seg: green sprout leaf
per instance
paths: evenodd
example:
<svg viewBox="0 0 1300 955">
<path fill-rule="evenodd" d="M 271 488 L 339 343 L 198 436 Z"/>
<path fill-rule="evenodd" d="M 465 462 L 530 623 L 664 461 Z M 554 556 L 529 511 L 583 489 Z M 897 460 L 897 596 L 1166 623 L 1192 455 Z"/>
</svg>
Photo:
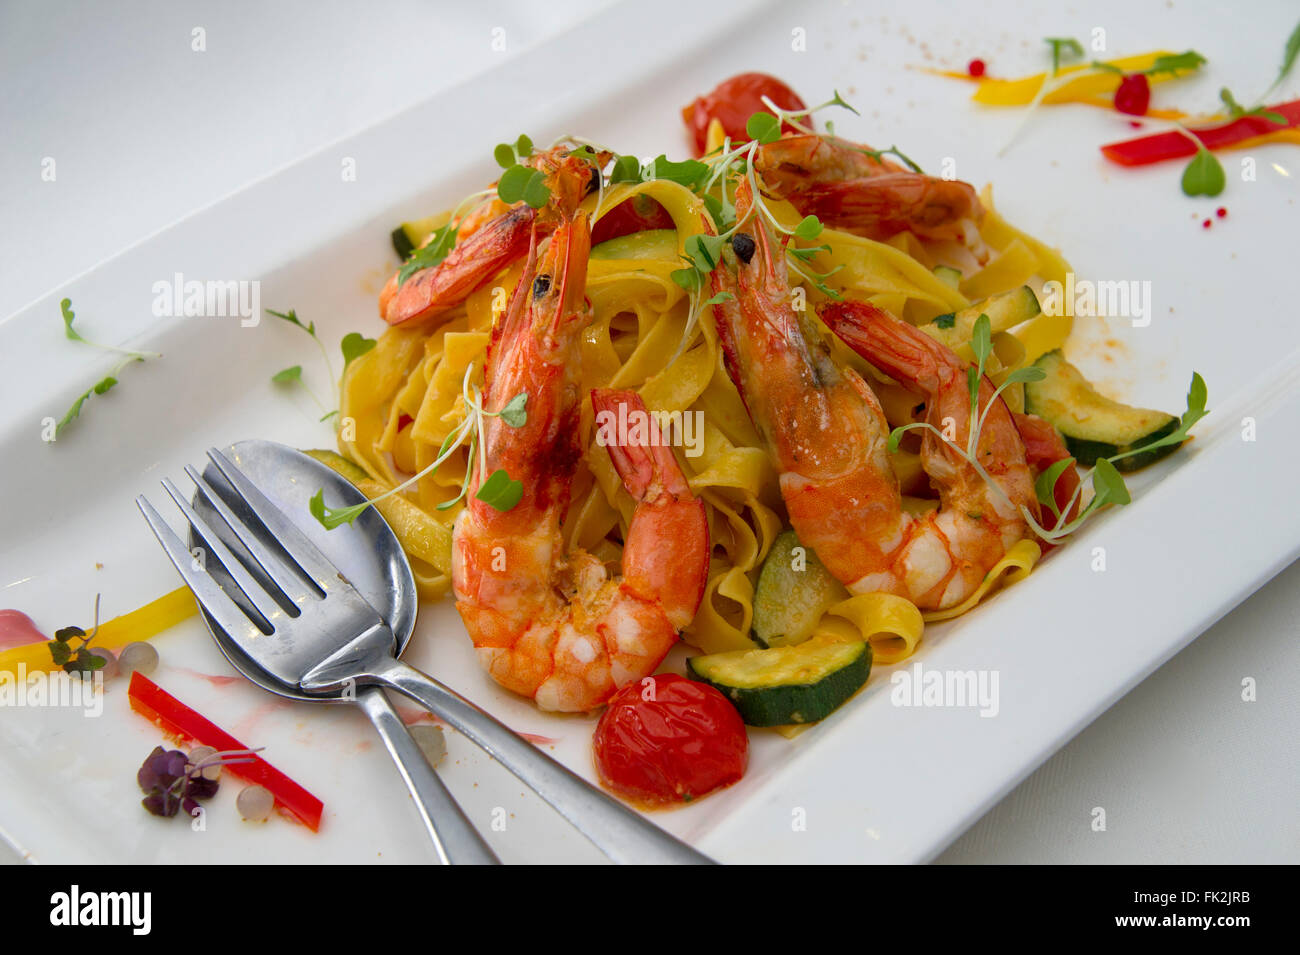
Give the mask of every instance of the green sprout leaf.
<svg viewBox="0 0 1300 955">
<path fill-rule="evenodd" d="M 859 147 L 860 151 L 879 162 L 883 161 L 884 155 L 893 155 L 902 162 L 912 171 L 918 173 L 923 172 L 922 168 L 917 163 L 902 152 L 895 145 L 888 148 L 880 150 L 872 150 L 865 147 Z"/>
<path fill-rule="evenodd" d="M 677 284 L 688 292 L 696 292 L 702 287 L 701 276 L 698 270 L 693 267 L 688 268 L 678 269 L 670 273 L 670 278 Z"/>
<path fill-rule="evenodd" d="M 611 184 L 626 182 L 636 183 L 641 181 L 642 173 L 640 161 L 633 155 L 620 155 L 614 161 L 612 166 L 609 180 Z"/>
<path fill-rule="evenodd" d="M 413 252 L 400 269 L 398 275 L 399 289 L 415 273 L 438 265 L 444 260 L 454 246 L 456 238 L 456 229 L 450 220 L 447 224 L 435 231 L 426 244 Z"/>
<path fill-rule="evenodd" d="M 833 98 L 823 105 L 824 107 L 837 106 L 848 110 L 856 115 L 861 115 L 859 111 L 843 99 L 837 90 L 833 90 Z"/>
<path fill-rule="evenodd" d="M 1226 177 L 1222 166 L 1216 157 L 1202 145 L 1184 171 L 1181 181 L 1182 192 L 1189 196 L 1205 195 L 1211 197 L 1218 196 L 1226 186 Z"/>
<path fill-rule="evenodd" d="M 1300 24 L 1299 22 L 1290 35 L 1284 48 L 1283 60 L 1276 78 L 1270 88 L 1269 92 L 1276 88 L 1286 78 L 1300 54 Z"/>
<path fill-rule="evenodd" d="M 720 233 L 726 231 L 729 224 L 722 200 L 712 194 L 705 194 L 702 199 L 713 221 L 716 230 Z"/>
<path fill-rule="evenodd" d="M 823 230 L 823 226 L 816 215 L 808 215 L 802 219 L 795 228 L 793 233 L 796 237 L 807 240 L 813 240 L 817 238 Z"/>
<path fill-rule="evenodd" d="M 498 181 L 498 194 L 502 201 L 512 204 L 522 200 L 528 184 L 535 170 L 515 163 L 505 170 Z"/>
<path fill-rule="evenodd" d="M 991 352 L 991 322 L 986 313 L 980 313 L 973 326 L 971 344 L 972 351 L 979 365 L 981 372 Z"/>
<path fill-rule="evenodd" d="M 523 487 L 521 482 L 510 478 L 504 470 L 496 469 L 481 485 L 475 496 L 477 499 L 499 511 L 508 511 L 518 504 L 522 497 Z"/>
<path fill-rule="evenodd" d="M 508 169 L 515 164 L 516 160 L 515 150 L 510 144 L 500 143 L 494 149 L 493 156 L 498 165 L 504 169 Z"/>
<path fill-rule="evenodd" d="M 501 419 L 509 426 L 515 428 L 521 427 L 527 422 L 526 404 L 528 396 L 526 392 L 521 392 L 513 397 L 498 414 Z"/>
<path fill-rule="evenodd" d="M 318 489 L 309 501 L 309 511 L 326 529 L 332 530 L 344 524 L 351 524 L 357 517 L 372 505 L 369 501 L 356 505 L 343 508 L 331 508 L 324 504 L 323 489 Z"/>
<path fill-rule="evenodd" d="M 1044 40 L 1051 47 L 1052 55 L 1052 73 L 1057 74 L 1061 62 L 1069 53 L 1069 58 L 1081 57 L 1085 54 L 1083 47 L 1076 39 L 1069 37 L 1048 37 Z"/>
<path fill-rule="evenodd" d="M 684 253 L 695 265 L 698 270 L 704 273 L 712 272 L 721 260 L 721 253 L 723 242 L 721 237 L 700 233 L 688 237 L 684 243 Z"/>
<path fill-rule="evenodd" d="M 703 302 L 701 306 L 709 306 L 719 304 L 733 299 L 735 297 L 729 292 L 724 291 L 715 294 Z"/>
<path fill-rule="evenodd" d="M 55 430 L 56 439 L 66 427 L 79 417 L 83 404 L 93 395 L 103 395 L 113 388 L 118 382 L 117 378 L 111 375 L 102 379 L 86 391 L 77 397 L 62 418 L 56 423 Z"/>
<path fill-rule="evenodd" d="M 698 189 L 711 174 L 711 166 L 694 159 L 675 162 L 669 160 L 662 154 L 650 163 L 647 168 L 647 178 L 673 181 L 689 189 Z"/>
<path fill-rule="evenodd" d="M 1231 116 L 1235 118 L 1241 118 L 1257 116 L 1275 124 L 1285 125 L 1287 121 L 1283 115 L 1260 106 L 1248 110 L 1238 103 L 1228 88 L 1224 87 L 1220 91 L 1220 98 L 1227 108 Z"/>
<path fill-rule="evenodd" d="M 1092 474 L 1093 487 L 1097 500 L 1101 502 L 1098 507 L 1106 503 L 1113 503 L 1121 506 L 1130 503 L 1131 497 L 1122 477 L 1111 461 L 1103 458 L 1097 461 Z"/>
<path fill-rule="evenodd" d="M 545 176 L 539 171 L 535 170 L 525 186 L 522 197 L 524 202 L 533 209 L 541 209 L 550 198 L 551 192 L 545 181 Z"/>
<path fill-rule="evenodd" d="M 522 201 L 534 209 L 543 207 L 550 196 L 550 190 L 545 181 L 545 176 L 538 170 L 522 165 L 513 165 L 503 173 L 498 183 L 498 194 L 502 201 L 512 204 Z"/>
<path fill-rule="evenodd" d="M 746 134 L 752 139 L 764 144 L 774 142 L 780 138 L 780 120 L 770 112 L 761 111 L 751 115 L 746 122 Z"/>
<path fill-rule="evenodd" d="M 298 327 L 310 335 L 314 337 L 316 333 L 315 327 L 313 322 L 308 325 L 304 325 L 298 317 L 295 310 L 291 309 L 286 313 L 277 311 L 270 309 L 265 309 L 267 313 Z"/>
<path fill-rule="evenodd" d="M 933 321 L 936 327 L 943 329 L 952 329 L 955 325 L 955 313 L 950 312 L 936 317 Z"/>
<path fill-rule="evenodd" d="M 1016 369 L 1009 373 L 1004 380 L 1002 387 L 1010 384 L 1035 382 L 1042 380 L 1046 377 L 1046 372 L 1042 368 L 1035 366 L 1028 366 Z"/>
<path fill-rule="evenodd" d="M 1194 71 L 1207 62 L 1206 58 L 1194 50 L 1189 50 L 1182 53 L 1157 57 L 1150 68 L 1144 72 L 1149 75 L 1161 73 L 1177 73 L 1181 71 Z"/>
<path fill-rule="evenodd" d="M 1055 487 L 1060 477 L 1076 461 L 1072 456 L 1056 462 L 1040 473 L 1035 482 L 1035 491 L 1038 501 L 1049 508 L 1056 517 L 1060 518 L 1060 512 L 1055 499 Z"/>
<path fill-rule="evenodd" d="M 353 360 L 369 352 L 377 345 L 377 341 L 366 337 L 357 332 L 351 332 L 344 336 L 341 342 L 341 349 L 344 360 L 344 371 Z"/>
<path fill-rule="evenodd" d="M 1181 444 L 1190 437 L 1190 429 L 1208 414 L 1207 408 L 1208 392 L 1206 384 L 1199 374 L 1194 371 L 1187 398 L 1187 408 L 1181 418 L 1179 427 L 1173 432 L 1161 438 L 1118 455 L 1111 456 L 1108 460 L 1112 462 L 1162 447 Z"/>
<path fill-rule="evenodd" d="M 75 320 L 75 314 L 71 307 L 71 302 L 69 298 L 63 298 L 60 303 L 60 307 L 65 327 L 65 334 L 68 339 L 89 344 L 73 327 L 73 323 Z"/>
<path fill-rule="evenodd" d="M 302 368 L 299 364 L 284 369 L 276 373 L 272 377 L 272 381 L 278 383 L 293 383 L 301 381 Z"/>
<path fill-rule="evenodd" d="M 827 244 L 822 245 L 802 248 L 787 246 L 786 253 L 803 262 L 808 262 L 818 254 L 822 252 L 827 252 L 831 251 L 831 246 Z"/>
</svg>

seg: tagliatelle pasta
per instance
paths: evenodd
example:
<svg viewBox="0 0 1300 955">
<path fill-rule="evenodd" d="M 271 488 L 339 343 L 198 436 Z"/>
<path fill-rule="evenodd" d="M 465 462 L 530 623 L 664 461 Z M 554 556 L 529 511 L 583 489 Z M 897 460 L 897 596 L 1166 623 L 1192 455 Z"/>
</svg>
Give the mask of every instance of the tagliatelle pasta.
<svg viewBox="0 0 1300 955">
<path fill-rule="evenodd" d="M 693 490 L 706 504 L 713 551 L 704 600 L 682 638 L 707 653 L 753 648 L 752 625 L 756 577 L 774 539 L 788 524 L 774 468 L 726 370 L 711 309 L 692 310 L 692 295 L 673 280 L 688 238 L 709 228 L 701 197 L 670 180 L 610 186 L 585 200 L 580 210 L 596 222 L 630 198 L 652 198 L 670 217 L 675 229 L 631 236 L 593 247 L 586 286 L 593 313 L 581 345 L 582 386 L 638 390 L 651 412 L 674 416 L 691 441 L 677 440 L 677 455 Z M 436 328 L 389 328 L 373 349 L 350 363 L 342 386 L 340 449 L 370 475 L 362 491 L 374 498 L 429 465 L 467 414 L 461 382 L 481 374 L 493 322 L 507 304 L 521 269 L 517 264 L 476 291 Z M 993 210 L 988 190 L 975 237 L 963 244 L 927 241 L 905 232 L 885 243 L 826 228 L 819 241 L 831 248 L 808 257 L 829 286 L 854 298 L 866 299 L 940 336 L 935 318 L 969 307 L 972 299 L 1063 276 L 1068 267 L 1057 252 L 1012 227 Z M 926 622 L 966 612 L 994 587 L 1023 578 L 1039 556 L 1038 546 L 1026 541 L 1011 550 L 976 594 L 952 610 L 923 616 L 907 599 L 886 594 L 854 595 L 829 609 L 815 630 L 818 634 L 871 642 L 877 663 L 896 663 L 915 652 Z M 456 501 L 469 463 L 463 447 L 411 489 L 384 502 L 383 512 L 410 555 L 423 598 L 444 597 L 450 588 L 451 527 L 464 504 Z M 563 528 L 566 544 L 583 548 L 607 562 L 617 562 L 633 505 L 601 444 L 588 402 L 581 423 L 583 453 Z M 996 326 L 987 371 L 995 383 L 1065 340 L 1070 318 L 1040 315 L 1014 327 Z M 889 380 L 827 336 L 837 359 L 860 370 L 888 396 Z M 896 468 L 905 489 L 925 486 L 916 453 L 899 451 Z M 935 264 L 960 262 L 966 277 L 957 287 L 936 275 Z M 769 202 L 774 216 L 791 228 L 801 217 L 787 202 Z M 825 295 L 805 282 L 795 288 L 812 306 Z M 1024 407 L 1017 384 L 1004 393 L 1014 411 Z M 961 327 L 947 335 L 959 349 L 971 331 Z"/>
</svg>

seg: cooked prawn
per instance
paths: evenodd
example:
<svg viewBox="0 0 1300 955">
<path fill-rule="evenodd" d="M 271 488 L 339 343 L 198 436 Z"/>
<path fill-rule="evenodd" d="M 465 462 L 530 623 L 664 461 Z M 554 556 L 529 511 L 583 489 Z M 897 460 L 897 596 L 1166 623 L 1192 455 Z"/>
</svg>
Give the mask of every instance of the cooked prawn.
<svg viewBox="0 0 1300 955">
<path fill-rule="evenodd" d="M 1072 457 L 1055 427 L 1043 418 L 1032 414 L 1013 413 L 1015 424 L 1026 449 L 1026 459 L 1035 477 L 1059 461 Z M 1054 500 L 1058 509 L 1065 512 L 1065 521 L 1072 520 L 1077 514 L 1079 503 L 1074 495 L 1080 483 L 1080 477 L 1076 466 L 1070 463 L 1061 474 L 1054 487 Z M 1045 548 L 1053 545 L 1043 543 Z"/>
<path fill-rule="evenodd" d="M 974 190 L 968 183 L 920 174 L 872 156 L 865 149 L 841 139 L 817 135 L 787 136 L 757 148 L 754 167 L 774 196 L 788 200 L 803 215 L 816 215 L 823 224 L 880 241 L 905 230 L 925 239 L 958 239 L 964 235 L 963 221 L 979 217 L 982 211 Z"/>
<path fill-rule="evenodd" d="M 580 550 L 566 552 L 559 526 L 568 504 L 570 483 L 580 456 L 578 344 L 590 313 L 583 297 L 590 237 L 585 216 L 560 224 L 538 263 L 535 238 L 519 283 L 492 339 L 485 370 L 486 408 L 502 408 L 515 394 L 526 393 L 526 423 L 515 429 L 492 417 L 485 426 L 486 466 L 473 478 L 468 505 L 455 524 L 452 577 L 459 610 L 485 668 L 503 687 L 532 698 L 542 709 L 581 712 L 600 706 L 620 687 L 653 672 L 695 614 L 706 584 L 710 548 L 705 504 L 693 495 L 671 449 L 647 430 L 631 429 L 638 439 L 609 446 L 612 462 L 636 504 L 626 535 L 620 577 L 612 577 L 598 558 Z M 524 486 L 521 501 L 508 511 L 499 511 L 474 497 L 483 476 L 501 469 Z M 595 391 L 591 397 L 596 410 L 646 411 L 641 399 L 633 392 Z"/>
<path fill-rule="evenodd" d="M 549 234 L 560 220 L 571 216 L 583 198 L 600 183 L 597 167 L 562 146 L 527 157 L 524 163 L 544 173 L 552 197 L 540 211 L 521 202 L 511 206 L 495 198 L 474 209 L 457 224 L 457 242 L 440 264 L 418 271 L 401 284 L 399 270 L 392 275 L 379 295 L 380 316 L 391 325 L 415 326 L 447 314 L 500 272 L 525 256 L 535 230 L 541 237 Z"/>
<path fill-rule="evenodd" d="M 943 439 L 928 431 L 922 441 L 922 465 L 940 494 L 940 509 L 918 517 L 905 512 L 888 450 L 889 427 L 877 397 L 858 373 L 835 363 L 812 327 L 806 328 L 791 303 L 784 256 L 761 217 L 753 217 L 731 242 L 737 259 L 735 283 L 724 265 L 713 271 L 714 292 L 731 291 L 735 297 L 713 306 L 728 369 L 769 448 L 792 525 L 803 543 L 813 548 L 825 566 L 854 593 L 887 592 L 907 597 L 923 609 L 943 609 L 961 602 L 979 586 L 987 572 L 1026 531 L 1021 505 L 1037 517 L 1038 507 L 1023 445 L 1010 414 L 986 378 L 980 385 L 980 408 L 989 406 L 976 453 L 991 484 Z M 864 302 L 828 303 L 819 313 L 832 330 L 875 366 L 926 400 L 928 421 L 965 447 L 971 410 L 965 361 L 911 326 Z M 748 185 L 741 183 L 736 206 L 742 219 L 751 202 Z"/>
</svg>

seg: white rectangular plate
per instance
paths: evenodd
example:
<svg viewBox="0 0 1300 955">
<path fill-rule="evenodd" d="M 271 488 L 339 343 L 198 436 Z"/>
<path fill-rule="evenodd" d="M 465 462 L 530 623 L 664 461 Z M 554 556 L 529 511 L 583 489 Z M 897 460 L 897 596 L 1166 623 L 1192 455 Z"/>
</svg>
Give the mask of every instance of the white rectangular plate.
<svg viewBox="0 0 1300 955">
<path fill-rule="evenodd" d="M 815 103 L 837 89 L 863 113 L 835 118 L 842 134 L 883 147 L 895 142 L 930 170 L 953 158 L 959 178 L 996 184 L 999 209 L 1014 223 L 1063 249 L 1083 278 L 1150 280 L 1156 309 L 1149 327 L 1094 322 L 1076 344 L 1080 363 L 1137 403 L 1180 410 L 1192 368 L 1209 381 L 1212 411 L 1192 447 L 1134 482 L 1135 503 L 1101 517 L 1026 581 L 962 620 L 929 629 L 918 659 L 928 668 L 998 671 L 1000 712 L 892 706 L 889 668 L 878 668 L 865 691 L 826 722 L 793 740 L 755 731 L 749 775 L 730 790 L 657 819 L 723 862 L 926 861 L 1078 730 L 1290 560 L 1300 544 L 1300 514 L 1277 491 L 1300 467 L 1300 328 L 1282 292 L 1293 269 L 1297 172 L 1287 147 L 1256 150 L 1257 179 L 1243 182 L 1229 154 L 1230 187 L 1218 203 L 1181 196 L 1178 164 L 1124 173 L 1102 164 L 1096 145 L 1134 133 L 1122 119 L 1088 107 L 1044 108 L 1004 159 L 995 158 L 1018 116 L 972 107 L 962 85 L 911 68 L 985 57 L 1005 76 L 1041 67 L 1038 37 L 1109 27 L 1114 54 L 1196 46 L 1211 57 L 1213 75 L 1187 82 L 1178 101 L 1212 108 L 1219 84 L 1261 86 L 1260 64 L 1276 62 L 1279 32 L 1224 44 L 1210 12 L 1104 3 L 1064 22 L 1018 8 L 1005 29 L 980 12 L 918 4 L 885 15 L 839 3 L 770 5 L 673 3 L 623 5 L 490 73 L 304 160 L 145 241 L 0 324 L 0 605 L 27 611 L 46 631 L 87 620 L 94 593 L 103 593 L 105 617 L 125 612 L 176 586 L 177 579 L 131 502 L 213 446 L 257 436 L 303 447 L 330 446 L 331 434 L 308 399 L 271 386 L 272 373 L 297 362 L 320 395 L 331 390 L 311 341 L 279 321 L 242 329 L 237 319 L 153 317 L 153 283 L 174 277 L 260 280 L 262 304 L 314 320 L 331 349 L 346 331 L 379 332 L 374 296 L 393 264 L 387 236 L 394 223 L 444 207 L 492 176 L 491 146 L 527 130 L 538 142 L 572 131 L 644 156 L 685 153 L 677 108 L 724 77 L 751 68 L 778 74 Z M 160 734 L 128 709 L 123 683 L 111 684 L 101 719 L 48 707 L 0 711 L 0 831 L 19 851 L 44 862 L 427 861 L 432 857 L 395 772 L 359 712 L 280 703 L 244 683 L 218 687 L 202 676 L 231 672 L 196 620 L 161 637 L 158 681 L 324 798 L 326 819 L 318 836 L 280 819 L 259 827 L 238 822 L 229 785 L 215 799 L 204 831 L 142 812 L 133 774 Z M 594 861 L 597 854 L 517 782 L 455 737 L 443 776 L 505 861 Z M 424 607 L 410 657 L 521 730 L 554 738 L 553 752 L 589 777 L 591 718 L 548 716 L 498 690 L 480 673 L 453 608 Z M 99 353 L 64 340 L 56 303 L 70 295 L 87 337 L 160 350 L 164 359 L 124 369 L 118 390 L 88 403 L 81 421 L 53 446 L 41 442 L 41 419 L 58 415 L 108 367 Z M 1198 224 L 1219 203 L 1231 214 L 1208 231 Z M 1290 13 L 1278 2 L 1265 20 L 1290 28 Z M 1092 570 L 1095 548 L 1105 548 L 1106 571 Z M 1241 439 L 1245 417 L 1253 418 L 1257 441 Z M 70 825 L 69 805 L 96 823 Z M 339 175 L 346 159 L 355 162 L 355 182 Z"/>
</svg>

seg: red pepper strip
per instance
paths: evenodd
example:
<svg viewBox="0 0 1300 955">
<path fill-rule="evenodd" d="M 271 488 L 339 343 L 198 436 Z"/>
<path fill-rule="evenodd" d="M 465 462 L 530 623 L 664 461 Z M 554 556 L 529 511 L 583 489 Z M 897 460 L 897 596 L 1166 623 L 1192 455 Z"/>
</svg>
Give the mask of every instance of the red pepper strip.
<svg viewBox="0 0 1300 955">
<path fill-rule="evenodd" d="M 185 741 L 193 741 L 222 751 L 248 749 L 245 745 L 207 719 L 166 692 L 138 671 L 132 673 L 128 694 L 132 708 L 161 727 L 164 731 Z M 251 762 L 225 765 L 225 771 L 249 782 L 261 785 L 271 792 L 277 804 L 313 831 L 318 831 L 323 811 L 323 803 L 300 785 L 255 754 L 250 756 Z"/>
<path fill-rule="evenodd" d="M 1265 108 L 1286 118 L 1286 124 L 1278 124 L 1259 116 L 1247 116 L 1216 126 L 1189 130 L 1210 151 L 1231 146 L 1239 142 L 1275 131 L 1300 125 L 1300 99 Z M 1106 158 L 1118 164 L 1129 166 L 1144 165 L 1192 155 L 1197 151 L 1194 143 L 1181 133 L 1171 131 L 1105 145 L 1100 149 Z"/>
</svg>

